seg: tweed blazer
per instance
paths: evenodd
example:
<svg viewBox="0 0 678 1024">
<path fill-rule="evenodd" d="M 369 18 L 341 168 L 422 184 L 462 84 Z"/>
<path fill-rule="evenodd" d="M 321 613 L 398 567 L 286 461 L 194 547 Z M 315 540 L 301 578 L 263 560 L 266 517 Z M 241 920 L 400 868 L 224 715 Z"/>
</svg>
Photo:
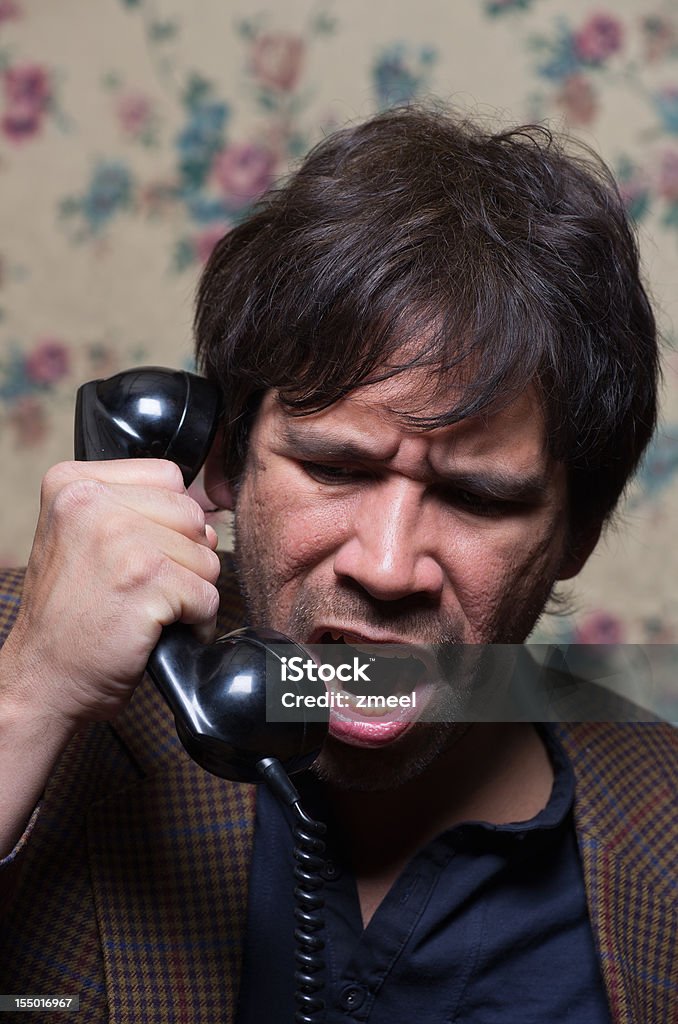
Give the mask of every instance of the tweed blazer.
<svg viewBox="0 0 678 1024">
<path fill-rule="evenodd" d="M 147 677 L 115 723 L 97 723 L 79 733 L 68 746 L 21 841 L 0 867 L 0 993 L 80 995 L 79 1022 L 210 1024 L 217 1020 L 232 1024 L 239 982 L 254 824 L 254 787 L 229 783 L 209 775 L 191 762 L 176 737 L 172 717 Z M 676 806 L 676 732 L 668 725 L 591 723 L 559 726 L 559 735 L 572 761 L 576 778 L 575 820 L 595 944 L 615 1024 L 669 1024 L 678 1021 L 678 958 L 676 954 L 676 865 L 678 846 L 678 810 Z M 8 633 L 19 606 L 22 572 L 0 573 L 0 641 Z M 236 585 L 227 563 L 221 581 L 223 630 L 239 625 L 243 616 Z M 65 1019 L 46 1011 L 32 1013 L 33 1022 Z"/>
</svg>

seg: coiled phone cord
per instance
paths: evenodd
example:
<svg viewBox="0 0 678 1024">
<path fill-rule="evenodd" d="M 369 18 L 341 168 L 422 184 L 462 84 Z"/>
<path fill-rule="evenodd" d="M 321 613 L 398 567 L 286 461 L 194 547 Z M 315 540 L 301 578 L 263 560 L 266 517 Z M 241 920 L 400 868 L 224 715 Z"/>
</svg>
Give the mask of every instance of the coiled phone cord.
<svg viewBox="0 0 678 1024">
<path fill-rule="evenodd" d="M 320 933 L 324 927 L 323 909 L 324 901 L 322 894 L 325 845 L 323 837 L 326 831 L 325 825 L 310 818 L 301 807 L 299 795 L 279 761 L 273 758 L 264 758 L 257 763 L 257 768 L 277 798 L 292 809 L 295 819 L 294 875 L 297 882 L 294 893 L 296 903 L 294 913 L 297 924 L 294 934 L 296 943 L 295 1000 L 297 1007 L 294 1024 L 323 1024 L 325 1005 L 323 996 L 325 963 L 323 958 L 324 941 Z"/>
</svg>

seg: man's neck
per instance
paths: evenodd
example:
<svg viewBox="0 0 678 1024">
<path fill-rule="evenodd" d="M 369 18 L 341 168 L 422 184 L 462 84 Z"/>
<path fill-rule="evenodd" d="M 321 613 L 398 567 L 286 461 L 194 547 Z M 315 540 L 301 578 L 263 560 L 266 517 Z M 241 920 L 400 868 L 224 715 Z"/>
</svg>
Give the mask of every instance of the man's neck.
<svg viewBox="0 0 678 1024">
<path fill-rule="evenodd" d="M 393 883 L 413 856 L 437 835 L 463 821 L 478 820 L 499 824 L 529 820 L 546 806 L 553 786 L 553 772 L 547 752 L 536 730 L 529 723 L 483 724 L 473 725 L 420 776 L 391 791 L 377 792 L 331 791 L 331 799 L 335 816 L 344 836 L 355 873 L 365 926 Z"/>
</svg>

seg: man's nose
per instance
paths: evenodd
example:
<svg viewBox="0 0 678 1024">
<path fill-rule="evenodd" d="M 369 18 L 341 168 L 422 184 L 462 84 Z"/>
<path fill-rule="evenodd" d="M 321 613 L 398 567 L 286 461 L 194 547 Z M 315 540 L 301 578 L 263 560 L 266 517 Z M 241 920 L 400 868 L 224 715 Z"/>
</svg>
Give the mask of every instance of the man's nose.
<svg viewBox="0 0 678 1024">
<path fill-rule="evenodd" d="M 416 593 L 431 598 L 438 596 L 443 589 L 443 570 L 436 553 L 439 538 L 434 536 L 425 507 L 422 486 L 414 481 L 399 478 L 388 481 L 378 481 L 361 495 L 353 511 L 345 540 L 335 555 L 334 568 L 336 576 L 352 579 L 373 597 L 380 600 L 396 600 Z"/>
</svg>

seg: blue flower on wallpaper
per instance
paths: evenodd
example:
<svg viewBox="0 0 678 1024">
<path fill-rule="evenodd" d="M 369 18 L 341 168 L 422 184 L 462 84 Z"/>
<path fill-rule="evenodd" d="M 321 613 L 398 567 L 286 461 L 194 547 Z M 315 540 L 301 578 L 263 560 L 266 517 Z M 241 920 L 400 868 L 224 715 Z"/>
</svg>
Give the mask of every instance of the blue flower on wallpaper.
<svg viewBox="0 0 678 1024">
<path fill-rule="evenodd" d="M 678 86 L 668 86 L 652 96 L 655 109 L 661 121 L 663 129 L 672 134 L 678 134 Z"/>
<path fill-rule="evenodd" d="M 437 58 L 435 51 L 429 47 L 415 48 L 399 42 L 383 50 L 373 66 L 372 78 L 379 105 L 384 108 L 409 102 L 430 88 L 430 77 L 432 68 Z"/>
<path fill-rule="evenodd" d="M 132 202 L 134 183 L 131 171 L 120 161 L 101 161 L 95 166 L 89 185 L 81 196 L 69 196 L 60 203 L 60 214 L 67 218 L 78 214 L 85 222 L 88 234 L 94 235 L 113 218 L 119 210 L 129 208 Z M 82 234 L 75 237 L 82 238 Z"/>
<path fill-rule="evenodd" d="M 28 376 L 25 357 L 19 347 L 14 345 L 8 356 L 0 366 L 0 400 L 6 401 L 26 393 L 30 393 L 33 389 L 33 385 Z"/>
<path fill-rule="evenodd" d="M 224 146 L 224 130 L 227 122 L 228 108 L 226 104 L 212 101 L 189 102 L 187 110 L 188 118 L 185 126 L 176 138 L 176 144 L 179 156 L 179 170 L 184 189 L 189 191 L 201 188 L 209 173 L 214 157 Z"/>
<path fill-rule="evenodd" d="M 215 221 L 222 221 L 228 216 L 229 211 L 223 199 L 202 193 L 187 197 L 186 204 L 186 208 L 190 216 L 191 220 L 198 224 L 206 224 Z"/>
<path fill-rule="evenodd" d="M 548 40 L 543 37 L 535 37 L 531 38 L 531 44 L 534 49 L 545 54 L 546 59 L 537 66 L 538 73 L 544 77 L 551 80 L 560 81 L 572 74 L 579 68 L 580 62 L 576 52 L 573 34 L 566 22 L 560 19 L 553 40 Z"/>
<path fill-rule="evenodd" d="M 133 180 L 129 169 L 122 163 L 115 161 L 108 161 L 97 164 L 89 188 L 82 198 L 82 212 L 90 227 L 95 231 L 112 218 L 118 210 L 129 206 L 132 195 Z"/>
</svg>

